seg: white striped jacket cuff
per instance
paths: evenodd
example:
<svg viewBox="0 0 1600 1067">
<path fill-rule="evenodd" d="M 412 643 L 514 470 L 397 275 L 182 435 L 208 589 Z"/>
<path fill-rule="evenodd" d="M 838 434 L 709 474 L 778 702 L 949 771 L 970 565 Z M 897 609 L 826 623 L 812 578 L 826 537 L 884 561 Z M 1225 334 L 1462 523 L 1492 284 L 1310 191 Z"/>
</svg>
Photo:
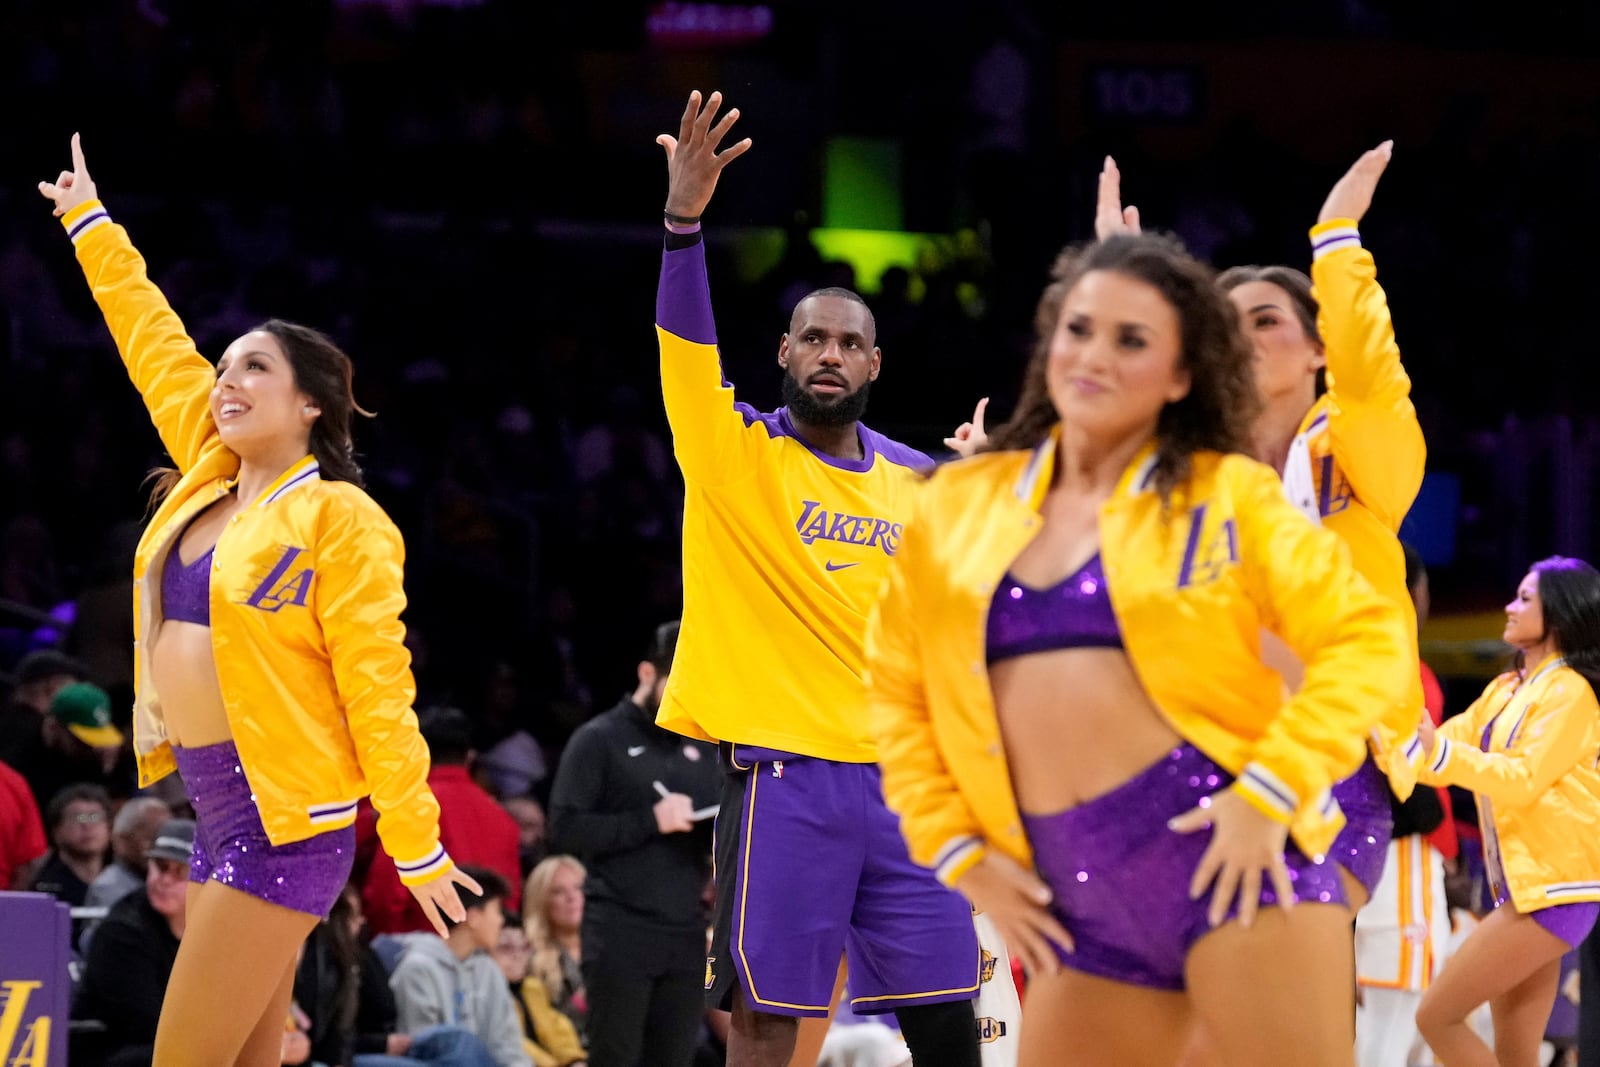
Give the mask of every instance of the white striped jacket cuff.
<svg viewBox="0 0 1600 1067">
<path fill-rule="evenodd" d="M 1354 227 L 1339 226 L 1331 228 L 1315 235 L 1312 239 L 1313 260 L 1321 259 L 1324 255 L 1340 249 L 1361 246 L 1360 232 Z"/>
<path fill-rule="evenodd" d="M 432 851 L 420 859 L 414 860 L 395 860 L 395 865 L 403 883 L 409 885 L 416 884 L 427 880 L 452 866 L 452 862 L 441 845 L 436 845 Z"/>
<path fill-rule="evenodd" d="M 1300 799 L 1297 794 L 1262 764 L 1253 761 L 1240 772 L 1234 787 L 1247 793 L 1258 801 L 1263 810 L 1277 813 L 1283 822 L 1290 822 L 1300 807 Z"/>
</svg>

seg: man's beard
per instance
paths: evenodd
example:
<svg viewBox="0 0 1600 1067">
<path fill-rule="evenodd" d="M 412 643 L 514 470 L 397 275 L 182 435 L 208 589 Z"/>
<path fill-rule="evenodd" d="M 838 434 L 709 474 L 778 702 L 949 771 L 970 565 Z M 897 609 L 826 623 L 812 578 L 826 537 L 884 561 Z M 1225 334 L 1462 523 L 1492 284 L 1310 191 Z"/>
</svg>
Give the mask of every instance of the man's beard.
<svg viewBox="0 0 1600 1067">
<path fill-rule="evenodd" d="M 841 394 L 831 401 L 824 402 L 802 387 L 791 371 L 786 368 L 781 382 L 782 400 L 797 421 L 815 426 L 832 427 L 848 426 L 860 420 L 866 410 L 871 382 L 866 380 L 855 392 Z"/>
</svg>

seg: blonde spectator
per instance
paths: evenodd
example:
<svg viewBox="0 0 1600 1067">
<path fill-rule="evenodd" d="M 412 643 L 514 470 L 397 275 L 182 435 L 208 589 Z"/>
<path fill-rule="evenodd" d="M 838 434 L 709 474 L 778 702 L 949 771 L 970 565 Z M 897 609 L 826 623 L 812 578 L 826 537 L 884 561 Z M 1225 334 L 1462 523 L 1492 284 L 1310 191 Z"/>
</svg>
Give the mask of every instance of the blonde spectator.
<svg viewBox="0 0 1600 1067">
<path fill-rule="evenodd" d="M 581 971 L 581 925 L 583 916 L 585 867 L 570 855 L 556 855 L 543 860 L 533 869 L 526 882 L 523 901 L 523 925 L 532 949 L 531 974 L 545 985 L 552 1004 L 572 1021 L 580 1034 L 584 1032 L 587 1019 L 587 998 Z"/>
</svg>

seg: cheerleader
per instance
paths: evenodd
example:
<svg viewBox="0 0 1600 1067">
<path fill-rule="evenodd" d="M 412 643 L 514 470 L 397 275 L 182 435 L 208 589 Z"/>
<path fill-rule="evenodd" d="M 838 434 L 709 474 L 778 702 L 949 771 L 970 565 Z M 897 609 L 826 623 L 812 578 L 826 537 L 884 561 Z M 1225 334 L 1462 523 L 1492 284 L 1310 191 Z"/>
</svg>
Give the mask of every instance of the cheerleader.
<svg viewBox="0 0 1600 1067">
<path fill-rule="evenodd" d="M 1562 957 L 1586 938 L 1600 914 L 1600 837 L 1593 831 L 1600 818 L 1600 710 L 1594 691 L 1600 679 L 1600 573 L 1584 561 L 1558 556 L 1535 563 L 1506 608 L 1505 640 L 1517 650 L 1513 669 L 1492 681 L 1475 703 L 1436 732 L 1425 726 L 1422 741 L 1427 752 L 1421 774 L 1425 783 L 1461 786 L 1476 792 L 1487 874 L 1496 909 L 1472 932 L 1424 995 L 1417 1013 L 1418 1028 L 1444 1067 L 1534 1067 L 1556 993 Z M 1466 1022 L 1470 1013 L 1486 1001 L 1492 1011 L 1495 1048 L 1491 1050 Z"/>
<path fill-rule="evenodd" d="M 1414 671 L 1401 610 L 1358 575 L 1341 540 L 1298 515 L 1272 471 L 1241 454 L 1257 404 L 1249 349 L 1212 273 L 1165 237 L 1120 235 L 1061 257 L 1037 309 L 1038 342 L 1013 420 L 993 433 L 983 455 L 939 468 L 919 497 L 867 632 L 871 706 L 888 803 L 898 814 L 912 854 L 984 911 L 1031 971 L 1018 1063 L 1053 1064 L 1070 1048 L 1076 1064 L 1175 1063 L 1199 1019 L 1228 1065 L 1353 1064 L 1348 902 L 1335 864 L 1320 862 L 1343 822 L 1328 789 L 1361 764 L 1367 734 Z M 1259 652 L 1262 630 L 1273 632 L 1306 664 L 1303 683 L 1291 697 Z"/>
<path fill-rule="evenodd" d="M 445 917 L 465 919 L 455 886 L 478 887 L 455 867 L 439 843 L 438 806 L 427 785 L 428 753 L 412 710 L 414 688 L 403 638 L 402 542 L 397 528 L 361 488 L 349 431 L 354 411 L 350 361 L 327 337 L 305 327 L 272 319 L 231 343 L 214 366 L 198 352 L 124 231 L 101 204 L 75 134 L 72 170 L 38 186 L 60 218 L 130 374 L 176 467 L 162 473 L 133 568 L 137 647 L 134 745 L 142 787 L 178 770 L 198 817 L 183 936 L 163 1004 L 153 1052 L 156 1067 L 279 1064 L 298 950 L 318 921 L 326 917 L 351 873 L 357 802 L 370 795 L 384 847 L 442 937 Z"/>
<path fill-rule="evenodd" d="M 1415 615 L 1408 592 L 1398 530 L 1420 487 L 1425 459 L 1425 446 L 1372 255 L 1363 246 L 1358 228 L 1393 152 L 1391 141 L 1363 154 L 1330 191 L 1311 231 L 1312 277 L 1287 266 L 1237 267 L 1223 272 L 1217 282 L 1234 304 L 1253 350 L 1254 377 L 1262 405 L 1250 431 L 1252 453 L 1280 473 L 1288 500 L 1314 522 L 1324 525 L 1349 545 L 1357 570 L 1408 616 L 1406 648 L 1417 662 Z M 1390 699 L 1372 737 L 1372 752 L 1357 773 L 1334 787 L 1348 823 L 1330 854 L 1346 873 L 1346 892 L 1354 912 L 1370 898 L 1382 873 L 1392 830 L 1387 769 L 1396 795 L 1406 801 L 1415 783 L 1416 734 L 1424 708 L 1420 676 L 1415 673 Z M 1108 157 L 1100 179 L 1096 227 L 1099 237 L 1138 228 L 1138 209 L 1121 205 L 1119 171 Z M 1266 638 L 1268 657 L 1292 689 L 1300 683 L 1301 665 L 1279 642 Z"/>
</svg>

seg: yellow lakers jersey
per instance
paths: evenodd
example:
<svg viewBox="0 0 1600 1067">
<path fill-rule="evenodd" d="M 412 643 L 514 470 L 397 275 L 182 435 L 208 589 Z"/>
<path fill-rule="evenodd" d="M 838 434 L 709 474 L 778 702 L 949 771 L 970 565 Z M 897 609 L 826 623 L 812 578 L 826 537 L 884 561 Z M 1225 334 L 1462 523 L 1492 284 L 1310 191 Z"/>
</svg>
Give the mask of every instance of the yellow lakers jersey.
<svg viewBox="0 0 1600 1067">
<path fill-rule="evenodd" d="M 864 644 L 866 621 L 899 541 L 929 457 L 861 426 L 862 460 L 844 460 L 816 451 L 797 432 L 785 409 L 765 414 L 738 402 L 722 373 L 711 314 L 703 244 L 664 252 L 657 311 L 663 390 L 677 457 L 686 482 L 683 539 L 684 622 L 657 722 L 691 737 L 742 743 L 845 762 L 877 761 L 867 722 Z"/>
</svg>

